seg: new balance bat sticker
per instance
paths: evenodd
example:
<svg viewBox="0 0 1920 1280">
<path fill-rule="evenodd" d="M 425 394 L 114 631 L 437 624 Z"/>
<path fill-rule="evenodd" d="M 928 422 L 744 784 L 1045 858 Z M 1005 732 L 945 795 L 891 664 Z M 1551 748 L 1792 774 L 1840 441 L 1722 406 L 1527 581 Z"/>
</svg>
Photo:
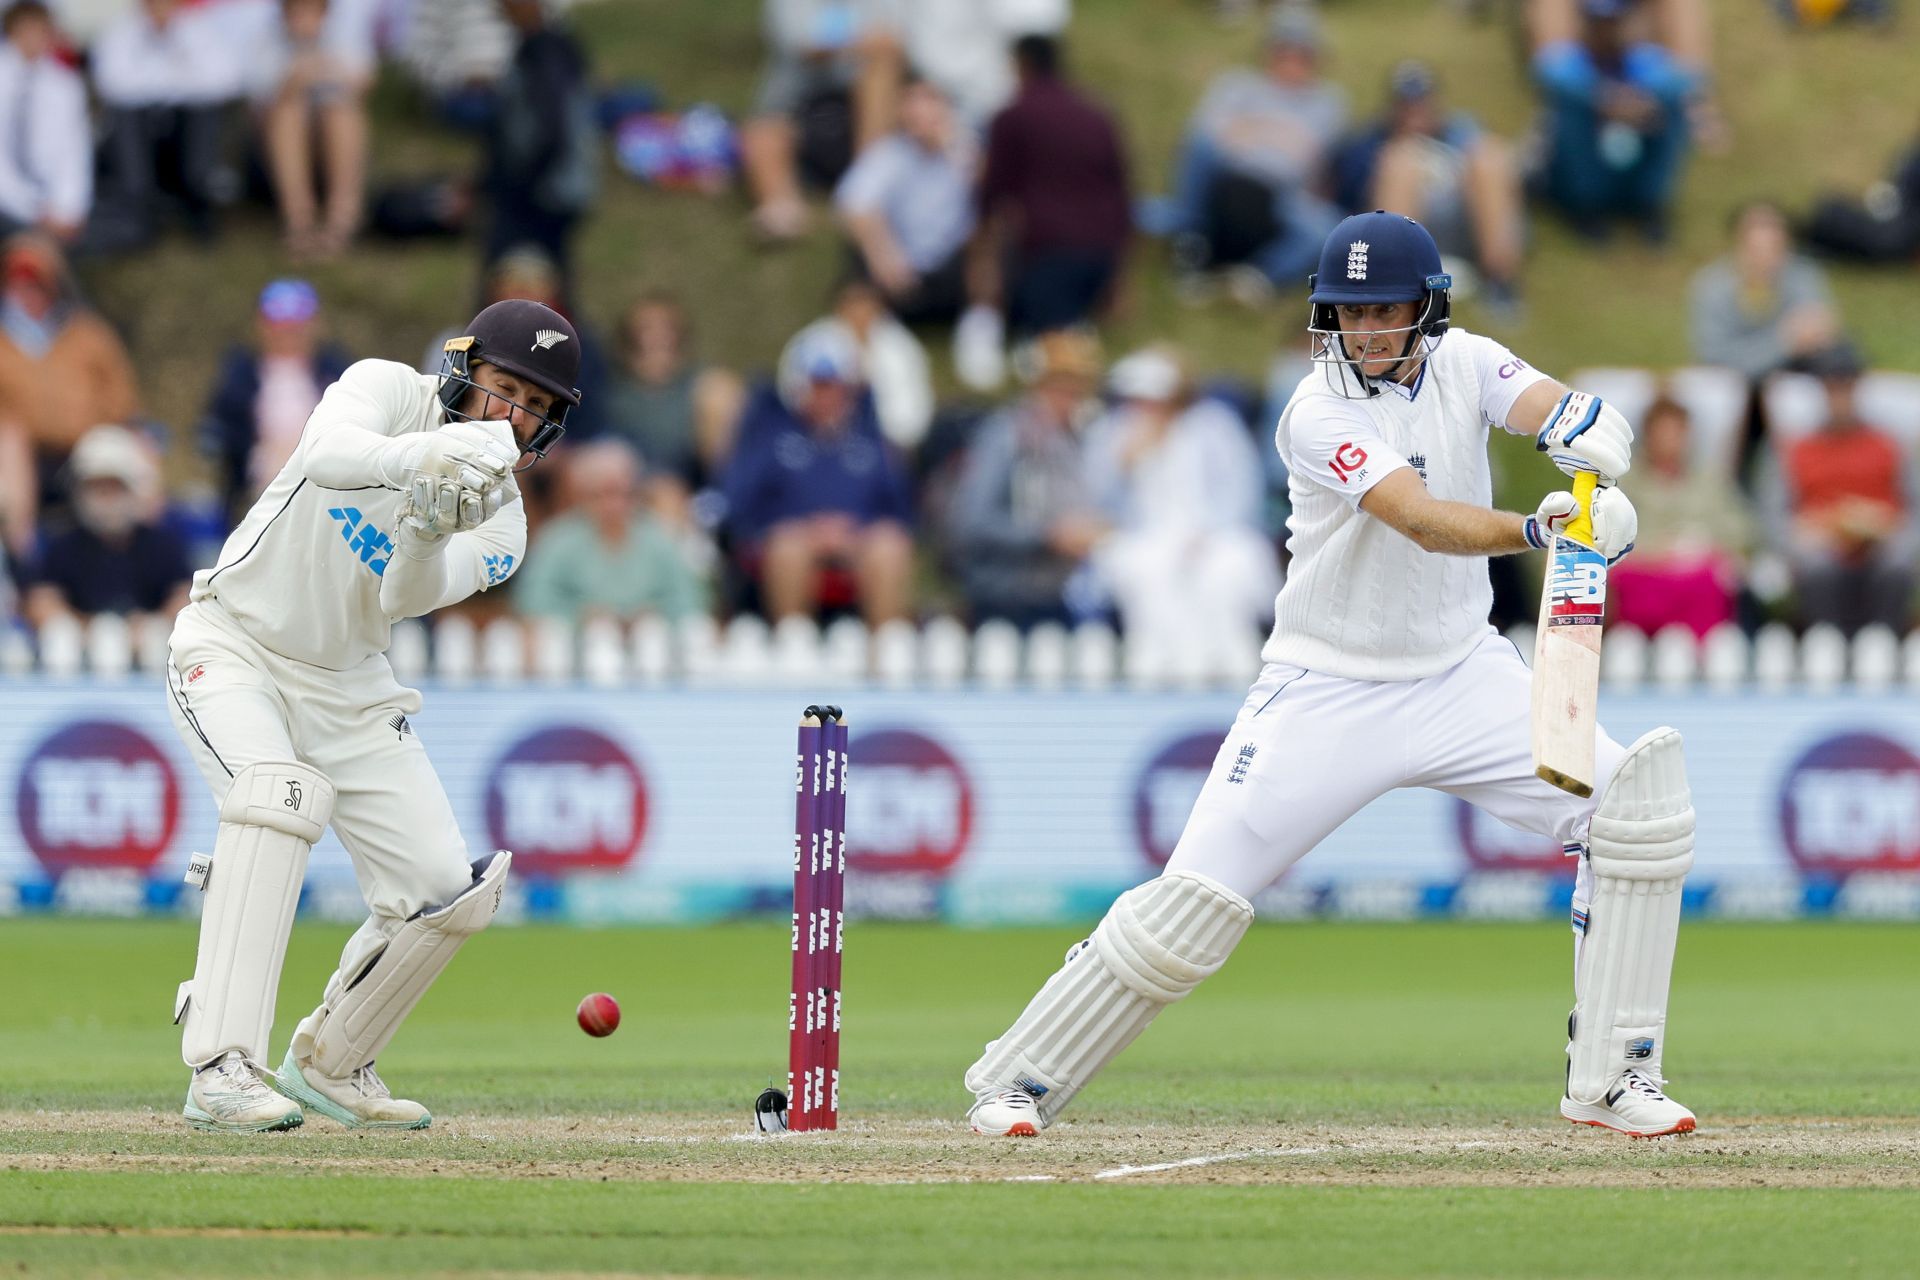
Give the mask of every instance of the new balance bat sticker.
<svg viewBox="0 0 1920 1280">
<path fill-rule="evenodd" d="M 1595 784 L 1595 747 L 1600 653 L 1608 571 L 1605 557 L 1591 547 L 1591 503 L 1597 477 L 1587 472 L 1575 477 L 1572 488 L 1580 507 L 1564 534 L 1556 535 L 1549 546 L 1532 675 L 1531 732 L 1536 775 L 1556 786 L 1578 796 L 1592 795 Z"/>
</svg>

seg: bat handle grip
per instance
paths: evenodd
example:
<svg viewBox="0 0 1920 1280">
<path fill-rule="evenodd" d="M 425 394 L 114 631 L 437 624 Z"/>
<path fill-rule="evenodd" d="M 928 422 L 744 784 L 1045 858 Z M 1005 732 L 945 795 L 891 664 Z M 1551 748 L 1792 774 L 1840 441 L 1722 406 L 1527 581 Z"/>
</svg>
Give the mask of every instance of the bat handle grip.
<svg viewBox="0 0 1920 1280">
<path fill-rule="evenodd" d="M 1592 546 L 1593 536 L 1591 517 L 1591 502 L 1597 487 L 1598 478 L 1595 473 L 1582 471 L 1573 476 L 1572 491 L 1578 505 L 1576 513 L 1566 529 L 1567 536 L 1588 546 Z"/>
</svg>

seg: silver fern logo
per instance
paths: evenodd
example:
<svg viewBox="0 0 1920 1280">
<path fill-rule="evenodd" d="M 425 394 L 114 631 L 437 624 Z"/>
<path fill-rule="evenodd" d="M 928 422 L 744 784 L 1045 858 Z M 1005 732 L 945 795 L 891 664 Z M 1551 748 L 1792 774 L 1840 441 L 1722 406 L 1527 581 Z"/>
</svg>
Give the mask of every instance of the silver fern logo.
<svg viewBox="0 0 1920 1280">
<path fill-rule="evenodd" d="M 537 330 L 534 337 L 533 348 L 543 350 L 551 348 L 558 344 L 567 340 L 567 335 L 558 331 L 547 329 Z"/>
</svg>

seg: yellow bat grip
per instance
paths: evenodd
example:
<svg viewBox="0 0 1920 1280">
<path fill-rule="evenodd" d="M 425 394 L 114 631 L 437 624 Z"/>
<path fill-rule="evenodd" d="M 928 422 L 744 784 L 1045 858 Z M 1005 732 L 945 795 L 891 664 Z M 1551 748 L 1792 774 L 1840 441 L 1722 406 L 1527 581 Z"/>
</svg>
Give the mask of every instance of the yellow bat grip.
<svg viewBox="0 0 1920 1280">
<path fill-rule="evenodd" d="M 1576 513 L 1566 528 L 1566 536 L 1590 547 L 1594 544 L 1591 518 L 1591 504 L 1593 495 L 1597 487 L 1597 477 L 1595 473 L 1582 471 L 1574 476 L 1571 488 L 1578 505 Z"/>
</svg>

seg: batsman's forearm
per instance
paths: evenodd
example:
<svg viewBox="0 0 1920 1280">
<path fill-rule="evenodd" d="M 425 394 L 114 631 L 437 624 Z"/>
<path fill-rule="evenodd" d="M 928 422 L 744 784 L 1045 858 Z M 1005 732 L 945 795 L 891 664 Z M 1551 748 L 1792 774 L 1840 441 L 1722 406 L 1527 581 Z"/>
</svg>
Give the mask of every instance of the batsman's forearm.
<svg viewBox="0 0 1920 1280">
<path fill-rule="evenodd" d="M 1467 503 L 1437 500 L 1423 506 L 1409 518 L 1404 532 L 1425 550 L 1439 554 L 1467 556 L 1486 556 L 1514 554 L 1530 549 L 1524 533 L 1525 518 L 1515 513 L 1478 507 Z"/>
<path fill-rule="evenodd" d="M 466 598 L 482 587 L 484 580 L 479 551 L 469 534 L 453 534 L 446 539 L 446 545 L 436 553 L 418 559 L 398 550 L 389 560 L 381 581 L 380 600 L 383 612 L 391 619 L 420 617 Z"/>
</svg>

